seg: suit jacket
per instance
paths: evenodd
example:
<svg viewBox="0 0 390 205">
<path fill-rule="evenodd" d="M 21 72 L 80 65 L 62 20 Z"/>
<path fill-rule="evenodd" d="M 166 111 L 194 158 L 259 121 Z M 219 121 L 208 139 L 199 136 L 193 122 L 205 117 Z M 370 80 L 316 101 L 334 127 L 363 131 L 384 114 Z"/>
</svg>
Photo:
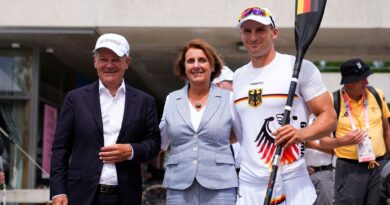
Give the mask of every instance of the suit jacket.
<svg viewBox="0 0 390 205">
<path fill-rule="evenodd" d="M 59 117 L 55 137 L 52 148 L 52 154 L 50 180 L 50 197 L 60 194 L 66 194 L 69 200 L 69 205 L 90 205 L 96 192 L 102 170 L 103 164 L 98 155 L 100 148 L 104 146 L 103 129 L 99 95 L 99 83 L 97 81 L 89 85 L 74 90 L 68 93 L 64 100 Z M 124 115 L 121 129 L 118 136 L 117 143 L 130 143 L 133 148 L 133 159 L 121 162 L 116 164 L 119 189 L 121 200 L 123 205 L 134 204 L 141 205 L 142 189 L 142 180 L 140 164 L 154 157 L 158 154 L 160 147 L 160 137 L 158 127 L 158 123 L 154 99 L 149 95 L 126 84 L 126 91 Z"/>
<path fill-rule="evenodd" d="M 195 178 L 204 188 L 215 189 L 224 189 L 238 186 L 238 181 L 235 169 L 235 163 L 230 146 L 229 139 L 233 125 L 232 113 L 230 109 L 230 92 L 211 85 L 210 92 L 207 102 L 201 121 L 197 130 L 193 128 L 190 115 L 188 95 L 187 92 L 188 88 L 187 84 L 185 87 L 170 94 L 169 99 L 164 108 L 164 116 L 162 120 L 163 127 L 160 127 L 163 133 L 167 133 L 171 141 L 171 148 L 166 166 L 166 170 L 163 185 L 168 188 L 182 190 L 190 187 Z"/>
</svg>

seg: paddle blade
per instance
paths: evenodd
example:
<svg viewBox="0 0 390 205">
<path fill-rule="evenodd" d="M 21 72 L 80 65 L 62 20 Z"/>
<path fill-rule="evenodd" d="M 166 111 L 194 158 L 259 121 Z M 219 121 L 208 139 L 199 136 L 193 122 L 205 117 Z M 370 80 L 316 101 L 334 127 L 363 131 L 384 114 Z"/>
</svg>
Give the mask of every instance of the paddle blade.
<svg viewBox="0 0 390 205">
<path fill-rule="evenodd" d="M 299 52 L 300 56 L 304 56 L 313 39 L 314 39 L 321 23 L 326 4 L 326 0 L 296 0 L 296 4 L 295 27 L 295 39 L 297 55 Z"/>
</svg>

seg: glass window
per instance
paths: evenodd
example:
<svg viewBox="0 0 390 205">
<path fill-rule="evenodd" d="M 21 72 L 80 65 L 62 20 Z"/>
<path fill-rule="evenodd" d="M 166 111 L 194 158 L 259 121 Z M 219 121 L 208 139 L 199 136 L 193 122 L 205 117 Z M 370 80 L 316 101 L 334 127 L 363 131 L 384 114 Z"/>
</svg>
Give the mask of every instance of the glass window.
<svg viewBox="0 0 390 205">
<path fill-rule="evenodd" d="M 26 95 L 30 93 L 31 89 L 31 82 L 32 60 L 32 50 L 0 50 L 0 95 L 4 96 L 5 95 Z"/>
<path fill-rule="evenodd" d="M 21 188 L 23 169 L 23 154 L 17 149 L 16 144 L 21 147 L 23 147 L 23 142 L 28 135 L 29 106 L 27 102 L 23 100 L 0 100 L 0 125 L 1 129 L 5 132 L 0 135 L 4 143 L 4 151 L 2 154 L 4 169 L 6 175 L 6 179 L 10 188 Z"/>
<path fill-rule="evenodd" d="M 29 135 L 30 113 L 30 100 L 32 73 L 32 49 L 1 49 L 0 54 L 0 127 L 5 132 L 0 135 L 4 143 L 4 152 L 2 153 L 4 169 L 6 173 L 6 179 L 7 183 L 10 188 L 21 188 L 23 173 L 27 167 L 23 167 L 23 161 L 24 157 L 19 148 L 25 148 L 24 142 L 28 142 Z"/>
</svg>

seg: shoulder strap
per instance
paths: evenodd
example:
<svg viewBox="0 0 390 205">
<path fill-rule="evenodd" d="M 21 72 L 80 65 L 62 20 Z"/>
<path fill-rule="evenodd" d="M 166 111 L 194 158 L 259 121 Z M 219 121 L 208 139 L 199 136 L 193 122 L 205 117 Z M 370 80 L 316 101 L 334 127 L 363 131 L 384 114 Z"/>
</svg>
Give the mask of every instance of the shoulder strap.
<svg viewBox="0 0 390 205">
<path fill-rule="evenodd" d="M 372 93 L 376 100 L 380 108 L 382 114 L 382 101 L 380 97 L 375 88 L 371 86 L 367 86 L 368 90 Z"/>
<path fill-rule="evenodd" d="M 335 118 L 338 120 L 340 109 L 340 90 L 341 89 L 337 90 L 332 93 L 333 97 L 333 102 L 337 117 Z"/>
<path fill-rule="evenodd" d="M 338 121 L 340 109 L 340 90 L 341 89 L 337 90 L 332 93 L 333 97 L 333 103 L 336 114 L 336 121 Z M 337 126 L 336 128 L 333 132 L 333 137 L 335 137 Z"/>
</svg>

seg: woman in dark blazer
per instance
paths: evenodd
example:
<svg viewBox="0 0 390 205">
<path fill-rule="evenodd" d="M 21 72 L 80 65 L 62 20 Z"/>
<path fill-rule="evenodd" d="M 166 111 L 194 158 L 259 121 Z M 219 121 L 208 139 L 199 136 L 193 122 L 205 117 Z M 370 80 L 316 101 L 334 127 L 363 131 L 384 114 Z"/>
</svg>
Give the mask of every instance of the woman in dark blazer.
<svg viewBox="0 0 390 205">
<path fill-rule="evenodd" d="M 187 81 L 186 85 L 181 89 L 173 92 L 168 95 L 165 103 L 164 112 L 160 125 L 160 129 L 162 136 L 162 149 L 167 150 L 169 143 L 171 147 L 166 167 L 163 185 L 167 188 L 167 205 L 198 204 L 215 204 L 232 205 L 236 203 L 236 189 L 238 182 L 234 159 L 231 152 L 229 139 L 232 135 L 233 121 L 233 115 L 231 97 L 231 93 L 215 86 L 210 82 L 221 73 L 222 61 L 213 48 L 205 40 L 195 39 L 187 43 L 179 54 L 175 67 L 175 73 L 182 79 Z"/>
</svg>

